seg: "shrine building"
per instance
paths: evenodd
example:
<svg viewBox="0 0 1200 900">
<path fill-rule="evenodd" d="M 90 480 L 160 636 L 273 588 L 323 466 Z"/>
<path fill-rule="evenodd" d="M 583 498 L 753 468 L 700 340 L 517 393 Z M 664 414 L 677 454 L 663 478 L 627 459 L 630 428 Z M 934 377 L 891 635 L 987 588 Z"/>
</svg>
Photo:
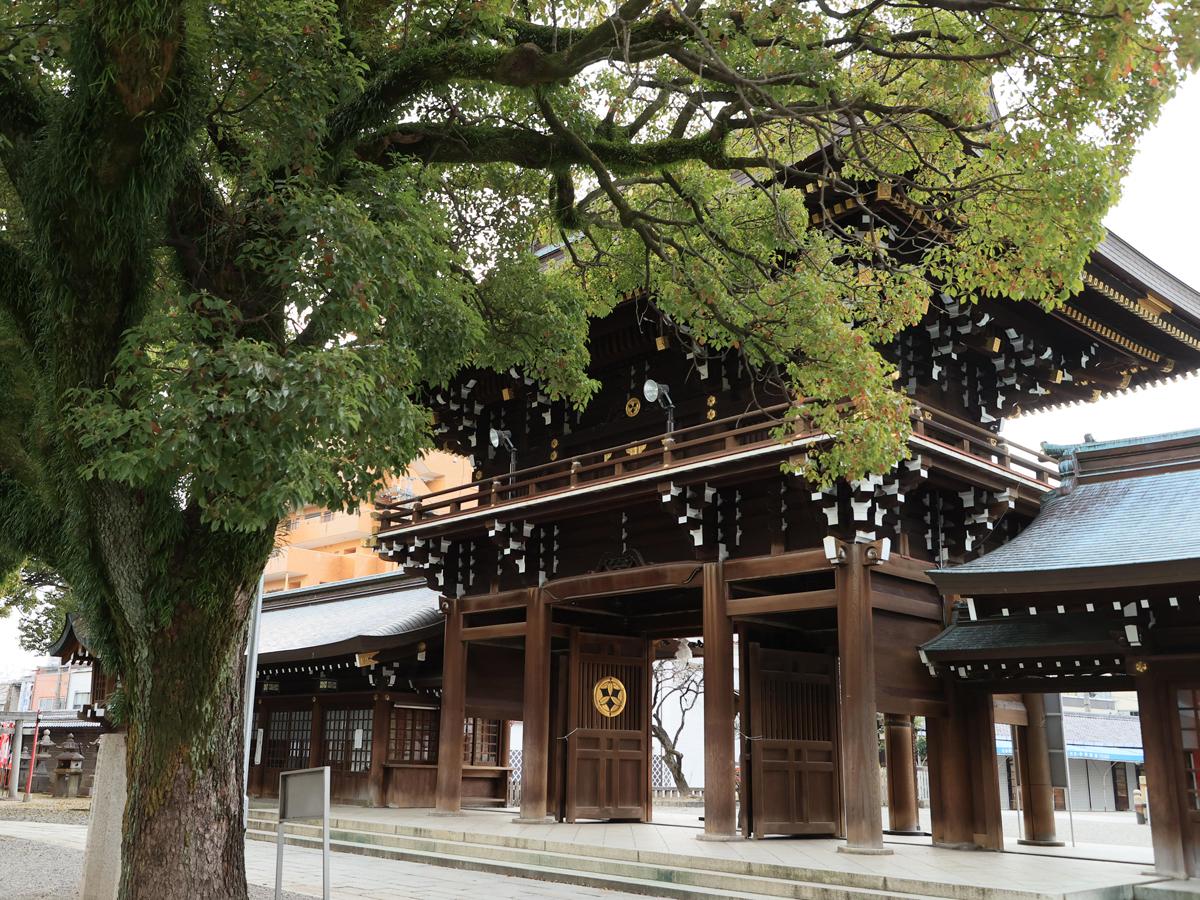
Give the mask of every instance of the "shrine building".
<svg viewBox="0 0 1200 900">
<path fill-rule="evenodd" d="M 1164 875 L 1200 875 L 1200 797 L 1197 793 L 1200 612 L 1200 434 L 1022 449 L 999 433 L 1004 418 L 1155 384 L 1200 369 L 1200 295 L 1110 233 L 1090 256 L 1082 292 L 1055 311 L 999 298 L 963 304 L 938 296 L 920 321 L 882 350 L 899 370 L 898 386 L 914 403 L 909 458 L 871 477 L 818 490 L 794 472 L 830 438 L 799 414 L 780 432 L 792 400 L 737 353 L 703 347 L 644 295 L 630 296 L 589 329 L 590 374 L 601 387 L 582 412 L 551 398 L 521 371 L 466 370 L 430 393 L 440 448 L 470 459 L 474 478 L 464 485 L 378 505 L 377 552 L 403 571 L 272 594 L 263 606 L 250 793 L 271 797 L 281 770 L 329 764 L 335 801 L 457 812 L 465 806 L 503 806 L 510 795 L 509 722 L 522 722 L 519 821 L 651 820 L 651 661 L 671 655 L 680 639 L 703 638 L 704 838 L 833 835 L 851 852 L 884 853 L 879 734 L 885 732 L 889 832 L 918 833 L 913 717 L 926 720 L 934 844 L 1002 850 L 994 725 L 1015 724 L 1027 841 L 1055 841 L 1042 694 L 1098 689 L 1138 691 L 1157 867 Z M 831 211 L 846 225 L 888 226 L 896 241 L 924 225 L 897 191 L 879 189 L 869 211 L 846 200 Z"/>
<path fill-rule="evenodd" d="M 1047 792 L 1039 693 L 1135 685 L 1155 711 L 1190 687 L 1170 681 L 1197 646 L 1194 617 L 1156 610 L 1171 594 L 1176 561 L 1159 559 L 1143 541 L 1123 548 L 1128 581 L 1105 588 L 1103 602 L 1129 626 L 1101 640 L 1106 619 L 1053 592 L 1096 590 L 1096 583 L 1075 587 L 1030 549 L 1046 518 L 1088 492 L 1069 460 L 1096 459 L 1088 448 L 1020 448 L 998 433 L 1002 419 L 1156 383 L 1200 368 L 1200 296 L 1111 233 L 1090 257 L 1083 291 L 1056 311 L 1007 300 L 931 302 L 925 318 L 884 349 L 915 408 L 909 458 L 875 476 L 818 490 L 790 471 L 829 438 L 800 417 L 781 438 L 777 430 L 790 400 L 734 351 L 716 352 L 698 344 L 643 296 L 631 296 L 590 328 L 590 374 L 602 387 L 582 412 L 552 400 L 523 372 L 465 371 L 430 395 L 443 448 L 474 459 L 471 484 L 382 508 L 377 549 L 439 593 L 444 617 L 435 808 L 451 814 L 470 802 L 461 735 L 486 691 L 500 690 L 523 723 L 520 822 L 651 819 L 649 701 L 651 661 L 677 639 L 702 635 L 704 662 L 704 837 L 803 835 L 841 836 L 848 851 L 881 852 L 883 833 L 878 737 L 881 716 L 886 732 L 890 831 L 917 831 L 912 719 L 927 721 L 934 843 L 945 846 L 1002 849 L 993 726 L 998 722 L 1020 726 L 1027 789 Z M 1188 740 L 1174 714 L 1154 719 L 1145 741 L 1152 791 L 1173 792 L 1180 808 L 1154 827 L 1173 831 L 1159 856 L 1164 871 L 1195 873 L 1194 795 L 1167 740 Z M 1018 615 L 1042 642 L 1017 678 L 983 626 L 1010 630 Z M 879 190 L 864 223 L 892 219 L 898 232 L 915 226 L 911 208 L 896 192 Z M 977 587 L 992 559 L 1017 560 L 1030 559 L 1010 588 L 995 574 L 989 592 L 1021 591 L 1020 607 Z M 1080 665 L 1052 672 L 1045 667 L 1063 647 L 1079 651 Z M 1028 825 L 1031 839 L 1052 840 L 1053 818 Z M 1180 506 L 1182 534 L 1194 534 L 1197 515 Z M 991 668 L 970 668 L 953 655 L 961 647 Z M 1172 648 L 1157 662 L 1142 658 L 1153 647 Z"/>
</svg>

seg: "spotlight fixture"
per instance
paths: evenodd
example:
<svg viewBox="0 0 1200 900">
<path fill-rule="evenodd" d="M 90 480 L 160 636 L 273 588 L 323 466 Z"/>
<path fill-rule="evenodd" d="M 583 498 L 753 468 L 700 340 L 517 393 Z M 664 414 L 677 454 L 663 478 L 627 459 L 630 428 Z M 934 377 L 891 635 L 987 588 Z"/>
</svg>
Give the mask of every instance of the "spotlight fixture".
<svg viewBox="0 0 1200 900">
<path fill-rule="evenodd" d="M 652 403 L 656 402 L 667 412 L 667 432 L 671 433 L 674 429 L 674 412 L 675 404 L 671 398 L 669 386 L 648 378 L 643 385 L 643 395 L 647 402 Z"/>
<path fill-rule="evenodd" d="M 489 439 L 493 448 L 498 449 L 503 445 L 509 452 L 510 461 L 510 465 L 509 469 L 510 475 L 516 472 L 516 461 L 517 457 L 515 447 L 511 439 L 511 431 L 507 430 L 499 430 L 492 427 L 489 431 Z"/>
</svg>

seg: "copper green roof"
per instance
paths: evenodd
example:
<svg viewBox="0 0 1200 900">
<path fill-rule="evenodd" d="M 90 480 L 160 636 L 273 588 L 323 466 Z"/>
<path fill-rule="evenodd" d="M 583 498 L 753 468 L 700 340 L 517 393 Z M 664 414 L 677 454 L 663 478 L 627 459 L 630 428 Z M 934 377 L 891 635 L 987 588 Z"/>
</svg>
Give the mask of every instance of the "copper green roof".
<svg viewBox="0 0 1200 900">
<path fill-rule="evenodd" d="M 1200 438 L 1200 428 L 1153 435 L 1124 438 L 1101 441 L 1089 441 L 1073 444 L 1054 444 L 1042 441 L 1043 452 L 1050 456 L 1058 458 L 1085 453 L 1135 447 L 1142 447 L 1163 442 Z"/>
<path fill-rule="evenodd" d="M 920 647 L 932 662 L 955 663 L 983 659 L 1020 658 L 1024 656 L 1066 656 L 1082 653 L 1091 653 L 1105 644 L 1105 653 L 1120 649 L 1109 632 L 1109 624 L 1097 616 L 1074 614 L 1060 615 L 1050 614 L 1041 616 L 1003 617 L 974 621 L 959 619 L 934 638 Z"/>
<path fill-rule="evenodd" d="M 1049 498 L 1032 524 L 1010 542 L 964 565 L 934 570 L 929 573 L 942 593 L 967 595 L 1042 592 L 1200 581 L 1200 468 L 1083 483 Z"/>
</svg>

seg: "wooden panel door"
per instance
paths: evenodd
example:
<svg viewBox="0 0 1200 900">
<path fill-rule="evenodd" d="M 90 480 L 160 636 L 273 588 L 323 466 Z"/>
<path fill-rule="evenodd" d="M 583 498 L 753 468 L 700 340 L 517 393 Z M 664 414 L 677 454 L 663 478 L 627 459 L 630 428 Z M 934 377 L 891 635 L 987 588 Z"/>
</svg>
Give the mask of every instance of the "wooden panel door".
<svg viewBox="0 0 1200 900">
<path fill-rule="evenodd" d="M 584 819 L 618 819 L 647 821 L 649 804 L 648 666 L 644 639 L 578 634 L 572 640 L 568 719 L 565 814 L 568 822 Z"/>
<path fill-rule="evenodd" d="M 257 767 L 260 796 L 278 796 L 279 775 L 285 771 L 308 768 L 310 764 L 312 721 L 312 708 L 301 708 L 277 707 L 259 713 L 259 727 L 263 728 L 261 762 Z"/>
<path fill-rule="evenodd" d="M 749 827 L 755 836 L 782 835 L 836 834 L 840 831 L 841 803 L 837 740 L 836 659 L 830 656 L 764 648 L 753 642 L 748 647 L 750 733 L 746 742 L 750 754 Z"/>
</svg>

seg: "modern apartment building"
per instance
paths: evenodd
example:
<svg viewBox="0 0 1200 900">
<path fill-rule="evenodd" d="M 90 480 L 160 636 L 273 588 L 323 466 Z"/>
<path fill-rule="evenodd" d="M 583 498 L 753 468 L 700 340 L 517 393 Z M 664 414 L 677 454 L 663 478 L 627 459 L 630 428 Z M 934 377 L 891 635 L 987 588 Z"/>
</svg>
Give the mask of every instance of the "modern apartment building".
<svg viewBox="0 0 1200 900">
<path fill-rule="evenodd" d="M 277 540 L 277 547 L 265 570 L 265 593 L 302 588 L 395 571 L 397 564 L 383 560 L 366 542 L 376 527 L 373 504 L 364 503 L 356 513 L 333 512 L 313 505 L 296 511 L 282 524 Z M 472 474 L 470 463 L 466 458 L 434 450 L 412 465 L 404 474 L 392 480 L 384 500 L 411 499 L 469 481 Z"/>
</svg>

